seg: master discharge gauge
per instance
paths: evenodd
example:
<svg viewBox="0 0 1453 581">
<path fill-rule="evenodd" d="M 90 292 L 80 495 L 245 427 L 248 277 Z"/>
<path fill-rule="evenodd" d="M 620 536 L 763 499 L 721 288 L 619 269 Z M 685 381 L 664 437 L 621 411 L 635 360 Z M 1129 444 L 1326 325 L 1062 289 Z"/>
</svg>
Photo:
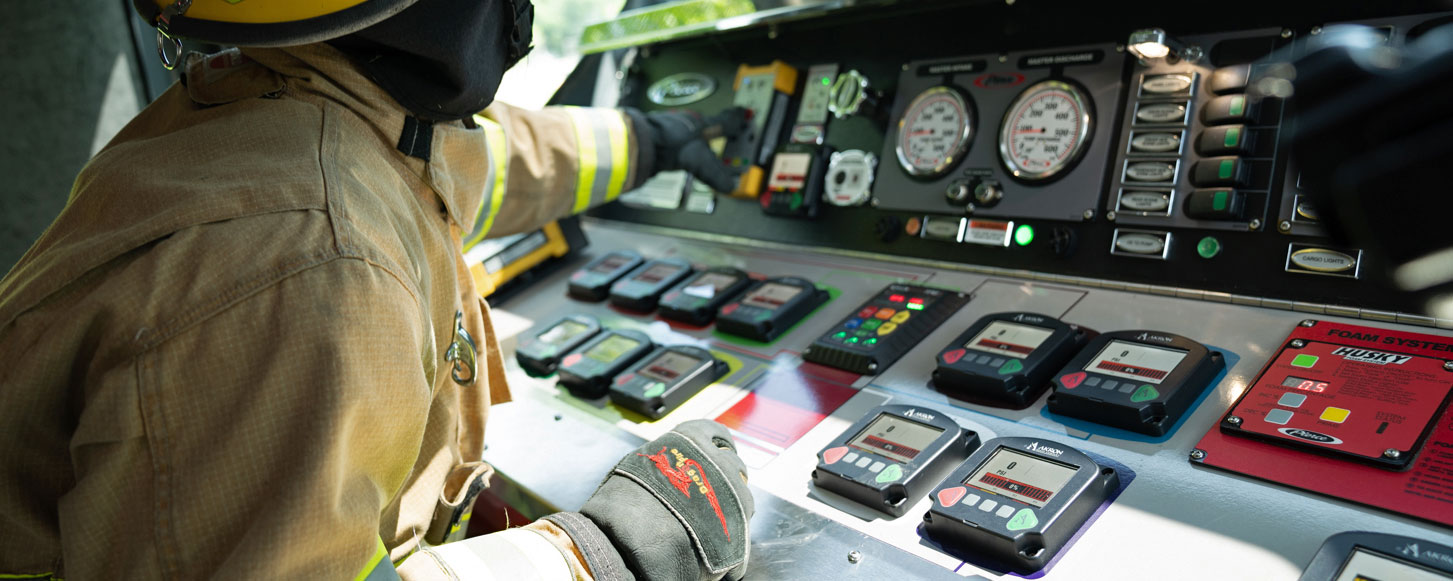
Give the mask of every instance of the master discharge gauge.
<svg viewBox="0 0 1453 581">
<path fill-rule="evenodd" d="M 1016 178 L 1027 181 L 1039 181 L 1053 178 L 1073 167 L 1083 155 L 1088 146 L 1093 130 L 1093 104 L 1086 92 L 1075 84 L 1058 80 L 1046 80 L 1030 86 L 1021 93 L 1011 105 L 1003 120 L 998 146 L 1001 158 L 1008 171 Z"/>
<path fill-rule="evenodd" d="M 898 124 L 896 152 L 900 166 L 909 175 L 922 178 L 933 178 L 943 175 L 953 168 L 968 151 L 976 123 L 974 109 L 961 91 L 947 86 L 936 86 L 921 93 L 909 104 Z"/>
</svg>

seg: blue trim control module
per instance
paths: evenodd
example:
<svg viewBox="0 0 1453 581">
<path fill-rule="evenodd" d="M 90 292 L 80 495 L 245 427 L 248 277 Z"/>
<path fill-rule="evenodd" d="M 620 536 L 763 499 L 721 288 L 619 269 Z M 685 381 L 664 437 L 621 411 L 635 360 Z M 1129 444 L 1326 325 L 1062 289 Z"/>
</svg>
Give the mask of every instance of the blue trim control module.
<svg viewBox="0 0 1453 581">
<path fill-rule="evenodd" d="M 815 341 L 802 355 L 805 360 L 861 374 L 875 374 L 885 370 L 937 328 L 968 302 L 971 297 L 968 293 L 894 282 L 886 287 L 852 314 Z"/>
<path fill-rule="evenodd" d="M 1025 575 L 1042 569 L 1068 543 L 1119 486 L 1119 474 L 1112 468 L 1101 466 L 1084 453 L 1059 443 L 1040 439 L 1012 437 L 989 440 L 956 469 L 932 493 L 932 508 L 923 516 L 926 536 L 953 552 L 975 555 L 976 560 Z"/>
<path fill-rule="evenodd" d="M 1042 314 L 1026 312 L 1004 312 L 983 316 L 938 353 L 932 378 L 933 386 L 943 393 L 973 402 L 1022 410 L 1035 402 L 1049 385 L 1050 378 L 1081 350 L 1094 333 L 1085 329 Z"/>
<path fill-rule="evenodd" d="M 812 472 L 812 482 L 818 487 L 838 494 L 855 502 L 895 517 L 900 516 L 955 466 L 979 446 L 979 437 L 975 431 L 963 429 L 950 417 L 934 410 L 906 405 L 887 405 L 871 410 L 818 453 L 819 462 Z"/>
<path fill-rule="evenodd" d="M 596 318 L 588 315 L 574 314 L 563 317 L 522 342 L 516 349 L 516 359 L 523 369 L 532 376 L 541 377 L 555 372 L 563 356 L 572 351 L 600 332 L 602 327 Z"/>
<path fill-rule="evenodd" d="M 729 366 L 704 349 L 690 346 L 663 346 L 626 372 L 616 377 L 609 391 L 610 398 L 617 405 L 634 411 L 654 420 L 659 419 L 672 411 L 705 388 L 727 374 Z"/>
<path fill-rule="evenodd" d="M 691 264 L 679 259 L 655 259 L 647 262 L 613 284 L 609 294 L 610 303 L 619 307 L 640 312 L 649 312 L 655 310 L 661 295 L 693 273 Z"/>
<path fill-rule="evenodd" d="M 723 305 L 718 314 L 716 328 L 721 332 L 763 342 L 772 341 L 829 299 L 830 293 L 815 286 L 811 281 L 798 277 L 786 276 L 756 282 L 744 292 L 741 298 Z"/>
<path fill-rule="evenodd" d="M 642 264 L 645 260 L 639 254 L 626 250 L 616 250 L 590 262 L 572 274 L 569 281 L 567 291 L 568 296 L 585 301 L 596 302 L 606 299 L 613 284 L 626 274 Z"/>
<path fill-rule="evenodd" d="M 1104 333 L 1093 340 L 1054 377 L 1054 391 L 1047 400 L 1048 411 L 1138 433 L 1156 436 L 1164 435 L 1187 411 L 1225 366 L 1224 356 L 1191 339 L 1166 332 L 1136 330 Z"/>
<path fill-rule="evenodd" d="M 695 276 L 679 284 L 664 295 L 659 304 L 659 314 L 664 318 L 695 325 L 706 325 L 716 318 L 718 310 L 753 283 L 745 271 L 729 267 L 717 267 L 698 272 Z"/>
<path fill-rule="evenodd" d="M 614 377 L 642 357 L 653 350 L 654 344 L 646 334 L 630 330 L 607 330 L 563 358 L 558 370 L 559 382 L 577 397 L 591 399 L 599 398 L 606 395 Z"/>
</svg>

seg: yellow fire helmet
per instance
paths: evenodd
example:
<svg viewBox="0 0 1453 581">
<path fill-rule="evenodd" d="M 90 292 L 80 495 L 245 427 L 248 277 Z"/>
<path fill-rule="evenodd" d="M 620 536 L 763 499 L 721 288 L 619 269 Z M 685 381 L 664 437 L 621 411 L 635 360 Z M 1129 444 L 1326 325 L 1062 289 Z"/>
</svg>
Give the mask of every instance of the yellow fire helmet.
<svg viewBox="0 0 1453 581">
<path fill-rule="evenodd" d="M 350 34 L 390 17 L 413 4 L 417 0 L 132 0 L 133 5 L 144 19 L 157 28 L 157 47 L 162 63 L 169 70 L 175 67 L 182 53 L 182 37 L 211 43 L 244 46 L 286 46 L 318 42 Z"/>
</svg>

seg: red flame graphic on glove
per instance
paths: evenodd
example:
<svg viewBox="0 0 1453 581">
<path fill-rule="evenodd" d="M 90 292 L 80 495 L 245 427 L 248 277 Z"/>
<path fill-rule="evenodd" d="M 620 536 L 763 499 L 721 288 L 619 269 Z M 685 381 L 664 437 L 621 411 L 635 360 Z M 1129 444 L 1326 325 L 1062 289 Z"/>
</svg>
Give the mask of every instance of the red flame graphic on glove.
<svg viewBox="0 0 1453 581">
<path fill-rule="evenodd" d="M 651 455 L 637 454 L 652 461 L 669 482 L 685 496 L 690 499 L 692 484 L 697 484 L 711 505 L 720 521 L 726 537 L 730 541 L 730 533 L 716 494 L 713 487 L 706 479 L 699 463 L 692 459 L 686 458 L 673 448 L 672 452 L 679 458 L 677 462 L 673 467 L 666 453 L 666 449 L 664 445 L 659 452 Z"/>
</svg>

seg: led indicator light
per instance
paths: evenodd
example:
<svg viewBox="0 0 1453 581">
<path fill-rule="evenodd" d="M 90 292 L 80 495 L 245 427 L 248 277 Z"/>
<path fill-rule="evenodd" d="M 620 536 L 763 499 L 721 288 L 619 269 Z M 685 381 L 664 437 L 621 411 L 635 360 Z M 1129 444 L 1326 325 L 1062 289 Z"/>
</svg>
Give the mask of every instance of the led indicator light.
<svg viewBox="0 0 1453 581">
<path fill-rule="evenodd" d="M 1034 230 L 1032 226 L 1026 224 L 1016 227 L 1014 234 L 1014 239 L 1015 243 L 1021 246 L 1027 246 L 1034 240 Z"/>
<path fill-rule="evenodd" d="M 1207 236 L 1199 241 L 1196 248 L 1198 253 L 1202 258 L 1209 259 L 1218 255 L 1221 250 L 1221 245 L 1216 237 Z"/>
</svg>

